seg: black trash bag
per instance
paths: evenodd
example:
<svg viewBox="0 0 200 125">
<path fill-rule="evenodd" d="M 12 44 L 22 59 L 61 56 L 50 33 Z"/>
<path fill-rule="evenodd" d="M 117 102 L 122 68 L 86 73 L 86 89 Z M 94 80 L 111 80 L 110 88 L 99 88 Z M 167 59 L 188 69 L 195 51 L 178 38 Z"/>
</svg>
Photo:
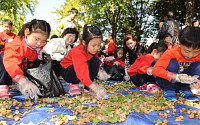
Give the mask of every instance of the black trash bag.
<svg viewBox="0 0 200 125">
<path fill-rule="evenodd" d="M 25 76 L 33 83 L 38 87 L 42 95 L 43 96 L 38 96 L 42 98 L 51 97 L 59 97 L 60 95 L 64 95 L 66 93 L 63 86 L 60 82 L 58 78 L 55 74 L 53 70 L 52 69 L 52 61 L 47 61 L 46 58 L 43 58 L 43 60 L 39 67 L 35 68 L 30 68 L 30 64 L 34 62 L 30 62 L 29 59 L 25 57 L 22 62 L 24 70 L 24 76 Z M 27 66 L 25 66 L 25 63 L 27 63 Z"/>
<path fill-rule="evenodd" d="M 124 77 L 123 73 L 122 73 L 118 70 L 116 66 L 114 66 L 110 69 L 110 73 L 109 74 L 111 75 L 110 80 L 121 81 L 123 81 L 123 77 Z"/>
</svg>

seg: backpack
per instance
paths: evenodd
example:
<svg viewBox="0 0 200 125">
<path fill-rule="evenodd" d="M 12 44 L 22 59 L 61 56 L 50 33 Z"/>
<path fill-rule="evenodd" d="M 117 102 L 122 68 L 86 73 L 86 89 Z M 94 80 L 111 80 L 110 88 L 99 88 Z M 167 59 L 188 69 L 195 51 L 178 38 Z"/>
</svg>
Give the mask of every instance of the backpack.
<svg viewBox="0 0 200 125">
<path fill-rule="evenodd" d="M 161 34 L 164 34 L 168 32 L 169 33 L 173 36 L 173 38 L 172 43 L 175 44 L 176 42 L 177 40 L 178 42 L 179 29 L 179 25 L 176 21 L 171 19 L 172 20 L 168 20 L 164 22 L 162 27 L 161 30 Z"/>
</svg>

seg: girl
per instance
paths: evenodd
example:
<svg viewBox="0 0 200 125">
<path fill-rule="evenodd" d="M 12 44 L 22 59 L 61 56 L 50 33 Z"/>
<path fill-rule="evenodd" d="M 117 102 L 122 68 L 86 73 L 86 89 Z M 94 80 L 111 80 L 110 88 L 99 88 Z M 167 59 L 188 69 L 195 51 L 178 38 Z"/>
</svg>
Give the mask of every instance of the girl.
<svg viewBox="0 0 200 125">
<path fill-rule="evenodd" d="M 21 92 L 26 98 L 29 97 L 37 99 L 40 94 L 40 92 L 36 85 L 35 85 L 27 79 L 24 75 L 24 73 L 22 67 L 22 61 L 24 57 L 26 57 L 32 62 L 36 62 L 31 67 L 35 67 L 39 65 L 39 63 L 37 59 L 39 53 L 44 44 L 47 42 L 47 37 L 48 39 L 51 29 L 49 23 L 43 20 L 37 20 L 35 19 L 30 22 L 24 24 L 18 35 L 13 41 L 6 44 L 5 49 L 0 55 L 0 85 L 4 84 L 11 85 L 13 80 L 18 83 L 19 87 L 19 89 Z"/>
<path fill-rule="evenodd" d="M 125 74 L 124 67 L 124 61 L 125 57 L 124 48 L 122 47 L 118 47 L 115 49 L 114 56 L 113 60 L 108 60 L 106 59 L 111 57 L 106 57 L 104 61 L 105 61 L 105 63 L 104 67 L 107 73 L 110 73 L 111 68 L 114 66 L 120 71 L 120 73 L 124 74 L 123 75 Z"/>
<path fill-rule="evenodd" d="M 164 41 L 168 47 L 168 48 L 172 48 L 173 46 L 172 40 L 173 38 L 171 34 L 169 33 L 165 33 L 164 35 L 164 39 L 163 37 Z"/>
<path fill-rule="evenodd" d="M 71 45 L 75 42 L 77 41 L 79 32 L 74 28 L 69 28 L 65 29 L 60 37 L 61 38 L 55 38 L 50 40 L 45 46 L 42 51 L 42 52 L 46 53 L 50 55 L 52 60 L 53 60 L 52 65 L 54 71 L 58 78 L 60 76 L 60 72 L 62 68 L 60 64 L 61 61 L 71 49 L 71 48 L 70 44 Z"/>
<path fill-rule="evenodd" d="M 189 27 L 185 27 L 181 33 L 179 39 L 180 37 L 179 45 L 176 45 L 172 48 L 167 50 L 158 61 L 155 65 L 152 71 L 152 74 L 156 76 L 156 81 L 160 87 L 164 92 L 164 97 L 175 102 L 177 99 L 175 92 L 179 92 L 181 97 L 182 97 L 189 101 L 198 101 L 199 99 L 191 93 L 190 87 L 189 83 L 190 84 L 198 80 L 196 77 L 188 77 L 189 75 L 193 76 L 196 75 L 200 76 L 200 34 L 200 30 L 199 28 Z"/>
<path fill-rule="evenodd" d="M 105 50 L 103 50 L 103 53 L 107 54 L 107 56 L 113 56 L 116 46 L 114 41 L 112 37 L 112 34 L 108 34 L 108 39 L 109 43 L 108 44 L 108 48 Z"/>
<path fill-rule="evenodd" d="M 142 56 L 147 54 L 147 47 L 146 49 L 145 45 L 139 45 L 136 49 L 136 54 L 137 58 L 138 58 Z"/>
<path fill-rule="evenodd" d="M 134 36 L 130 34 L 128 34 L 124 37 L 123 41 L 123 45 L 125 50 L 125 56 L 126 54 L 125 59 L 125 80 L 127 80 L 127 82 L 130 78 L 130 77 L 127 73 L 127 71 L 132 64 L 134 63 L 136 58 L 137 58 L 136 53 L 136 51 L 135 53 L 137 47 L 139 44 L 136 40 Z"/>
<path fill-rule="evenodd" d="M 148 51 L 150 51 L 152 52 L 148 54 L 140 57 L 141 58 L 136 59 L 135 63 L 131 65 L 131 66 L 128 71 L 127 71 L 131 78 L 131 79 L 136 86 L 141 86 L 146 83 L 148 82 L 153 83 L 155 83 L 155 79 L 154 76 L 152 76 L 151 70 L 155 63 L 160 57 L 163 53 L 165 50 L 166 52 L 167 46 L 165 44 L 161 43 L 152 43 L 150 46 Z"/>
<path fill-rule="evenodd" d="M 65 56 L 61 62 L 62 69 L 61 71 L 61 75 L 65 81 L 71 83 L 69 93 L 72 94 L 80 94 L 79 83 L 80 82 L 81 82 L 86 86 L 90 88 L 94 92 L 97 99 L 103 99 L 107 96 L 106 91 L 103 87 L 100 87 L 96 82 L 95 84 L 94 79 L 97 75 L 99 68 L 100 64 L 100 60 L 97 56 L 97 54 L 100 48 L 102 39 L 102 34 L 99 28 L 93 25 L 90 25 L 86 24 L 83 29 L 83 39 L 81 44 L 71 49 L 67 55 L 68 56 Z"/>
</svg>

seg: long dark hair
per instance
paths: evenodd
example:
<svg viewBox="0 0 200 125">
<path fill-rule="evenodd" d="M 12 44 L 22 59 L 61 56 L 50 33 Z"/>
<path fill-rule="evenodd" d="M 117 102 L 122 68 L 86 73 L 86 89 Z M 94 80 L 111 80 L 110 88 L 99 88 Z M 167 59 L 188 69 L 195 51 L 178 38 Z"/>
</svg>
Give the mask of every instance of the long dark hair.
<svg viewBox="0 0 200 125">
<path fill-rule="evenodd" d="M 36 33 L 46 33 L 48 37 L 49 37 L 51 29 L 50 24 L 47 22 L 43 20 L 41 20 L 33 19 L 32 21 L 27 23 L 23 24 L 22 29 L 19 31 L 18 36 L 20 36 L 21 39 L 25 34 L 25 32 L 24 34 L 26 28 L 28 28 L 30 32 L 31 33 L 35 32 Z"/>
<path fill-rule="evenodd" d="M 119 50 L 122 50 L 123 52 L 122 60 L 124 61 L 125 59 L 125 51 L 123 47 L 118 47 L 115 49 L 114 56 L 115 60 L 117 58 L 117 54 Z"/>
<path fill-rule="evenodd" d="M 91 39 L 92 40 L 94 38 L 101 38 L 102 40 L 102 32 L 101 31 L 97 26 L 89 24 L 85 24 L 83 30 L 83 37 L 82 35 L 84 42 L 85 40 L 86 47 L 87 47 Z"/>
</svg>

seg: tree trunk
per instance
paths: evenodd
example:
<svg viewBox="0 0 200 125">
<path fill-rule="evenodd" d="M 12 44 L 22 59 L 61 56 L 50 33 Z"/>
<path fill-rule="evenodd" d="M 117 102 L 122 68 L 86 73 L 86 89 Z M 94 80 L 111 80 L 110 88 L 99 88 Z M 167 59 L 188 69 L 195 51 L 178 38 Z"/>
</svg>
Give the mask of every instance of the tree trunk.
<svg viewBox="0 0 200 125">
<path fill-rule="evenodd" d="M 185 5 L 187 9 L 186 12 L 186 20 L 185 24 L 188 26 L 191 26 L 192 24 L 193 19 L 194 15 L 194 6 L 195 0 L 186 0 L 186 4 Z"/>
</svg>

